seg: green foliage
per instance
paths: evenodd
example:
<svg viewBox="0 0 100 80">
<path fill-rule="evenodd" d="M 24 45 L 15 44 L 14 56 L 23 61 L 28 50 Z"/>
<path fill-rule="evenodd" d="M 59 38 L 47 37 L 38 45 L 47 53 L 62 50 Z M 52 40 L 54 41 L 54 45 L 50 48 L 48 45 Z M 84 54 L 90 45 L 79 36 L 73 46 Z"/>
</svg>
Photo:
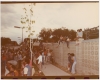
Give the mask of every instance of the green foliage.
<svg viewBox="0 0 100 80">
<path fill-rule="evenodd" d="M 43 28 L 39 34 L 39 37 L 43 38 L 44 43 L 45 42 L 48 41 L 50 41 L 50 36 L 53 35 L 53 38 L 51 38 L 55 41 L 53 42 L 57 42 L 58 41 L 60 36 L 62 35 L 64 38 L 66 36 L 67 38 L 67 36 L 71 38 L 73 41 L 76 36 L 76 32 L 73 30 L 69 30 L 63 27 L 62 28 L 54 29 L 55 30 L 47 29 Z"/>
<path fill-rule="evenodd" d="M 1 45 L 4 46 L 9 44 L 13 45 L 17 45 L 19 44 L 15 41 L 11 41 L 11 39 L 9 38 L 1 37 Z"/>
</svg>

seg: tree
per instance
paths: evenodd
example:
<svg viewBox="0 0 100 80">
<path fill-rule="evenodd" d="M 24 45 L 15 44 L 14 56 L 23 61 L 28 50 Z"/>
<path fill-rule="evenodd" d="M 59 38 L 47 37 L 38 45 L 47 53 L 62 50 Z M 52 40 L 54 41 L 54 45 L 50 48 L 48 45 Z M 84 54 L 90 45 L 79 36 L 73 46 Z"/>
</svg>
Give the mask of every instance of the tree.
<svg viewBox="0 0 100 80">
<path fill-rule="evenodd" d="M 9 38 L 1 37 L 1 45 L 6 45 L 11 43 L 11 39 Z"/>
<path fill-rule="evenodd" d="M 21 22 L 23 25 L 26 24 L 28 26 L 24 27 L 26 26 L 23 26 L 23 28 L 27 28 L 27 31 L 26 31 L 28 34 L 28 38 L 30 38 L 29 45 L 30 43 L 29 49 L 30 47 L 31 57 L 31 61 L 32 59 L 32 43 L 31 45 L 32 41 L 31 39 L 33 35 L 33 33 L 36 31 L 32 31 L 33 24 L 35 23 L 35 20 L 32 19 L 33 15 L 33 6 L 37 5 L 34 3 L 30 3 L 28 8 L 26 8 L 24 7 L 23 9 L 25 13 L 25 16 L 22 16 L 21 21 Z M 28 12 L 29 12 L 29 13 L 28 14 Z"/>
<path fill-rule="evenodd" d="M 38 36 L 42 38 L 44 42 L 49 41 L 49 39 L 52 33 L 52 30 L 48 28 L 46 29 L 47 28 L 43 28 L 39 34 L 40 35 Z"/>
<path fill-rule="evenodd" d="M 69 30 L 64 27 L 61 28 L 55 29 L 54 30 L 50 29 L 43 28 L 40 33 L 39 36 L 40 37 L 42 38 L 44 42 L 48 41 L 51 42 L 50 37 L 52 34 L 53 36 L 52 38 L 54 42 L 57 42 L 62 34 L 63 37 L 66 37 L 64 36 L 71 38 L 71 40 L 75 40 L 74 39 L 76 36 L 76 31 L 72 30 Z"/>
<path fill-rule="evenodd" d="M 1 37 L 1 44 L 2 46 L 11 45 L 16 45 L 17 47 L 18 43 L 15 41 L 11 41 L 11 39 L 9 38 Z"/>
<path fill-rule="evenodd" d="M 76 37 L 76 31 L 72 30 L 70 30 L 69 33 L 69 35 L 68 35 L 71 40 L 72 40 L 73 42 Z"/>
</svg>

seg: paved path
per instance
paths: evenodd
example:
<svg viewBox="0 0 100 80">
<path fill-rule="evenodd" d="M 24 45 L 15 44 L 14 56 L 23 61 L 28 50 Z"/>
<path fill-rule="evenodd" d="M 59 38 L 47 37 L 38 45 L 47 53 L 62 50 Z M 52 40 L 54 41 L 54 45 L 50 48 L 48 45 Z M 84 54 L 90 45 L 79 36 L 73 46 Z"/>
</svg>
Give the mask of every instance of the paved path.
<svg viewBox="0 0 100 80">
<path fill-rule="evenodd" d="M 55 66 L 49 63 L 44 65 L 43 64 L 42 72 L 43 72 L 45 76 L 71 76 L 71 75 L 67 73 Z"/>
<path fill-rule="evenodd" d="M 42 67 L 42 72 L 43 72 L 45 76 L 71 76 L 71 74 L 67 73 L 59 68 L 49 63 L 48 64 L 44 64 Z M 36 65 L 36 58 L 34 58 L 34 62 Z"/>
</svg>

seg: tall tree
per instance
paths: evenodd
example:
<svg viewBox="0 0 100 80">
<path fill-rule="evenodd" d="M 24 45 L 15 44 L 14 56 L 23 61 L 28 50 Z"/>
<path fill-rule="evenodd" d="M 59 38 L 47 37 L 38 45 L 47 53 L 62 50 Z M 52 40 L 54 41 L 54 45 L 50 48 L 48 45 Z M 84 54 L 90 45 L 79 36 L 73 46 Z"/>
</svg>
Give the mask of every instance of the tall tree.
<svg viewBox="0 0 100 80">
<path fill-rule="evenodd" d="M 26 31 L 28 34 L 28 38 L 30 38 L 29 45 L 30 43 L 29 49 L 30 47 L 31 57 L 31 61 L 32 59 L 32 43 L 31 45 L 32 41 L 31 39 L 33 35 L 34 32 L 36 32 L 32 30 L 33 24 L 35 23 L 35 19 L 34 21 L 32 17 L 33 17 L 33 6 L 37 5 L 35 3 L 31 3 L 27 6 L 29 7 L 24 7 L 23 9 L 25 13 L 22 17 L 21 19 L 21 23 L 24 25 L 28 25 L 27 26 L 23 26 L 23 28 L 27 28 L 27 31 Z"/>
</svg>

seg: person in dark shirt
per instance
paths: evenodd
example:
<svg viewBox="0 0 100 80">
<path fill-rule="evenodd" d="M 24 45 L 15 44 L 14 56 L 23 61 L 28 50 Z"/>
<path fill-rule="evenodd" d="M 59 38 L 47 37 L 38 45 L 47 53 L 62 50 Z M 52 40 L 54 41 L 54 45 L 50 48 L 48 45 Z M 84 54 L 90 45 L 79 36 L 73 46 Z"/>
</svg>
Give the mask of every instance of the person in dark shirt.
<svg viewBox="0 0 100 80">
<path fill-rule="evenodd" d="M 68 71 L 72 72 L 71 71 L 72 63 L 71 57 L 71 53 L 68 53 Z"/>
</svg>

